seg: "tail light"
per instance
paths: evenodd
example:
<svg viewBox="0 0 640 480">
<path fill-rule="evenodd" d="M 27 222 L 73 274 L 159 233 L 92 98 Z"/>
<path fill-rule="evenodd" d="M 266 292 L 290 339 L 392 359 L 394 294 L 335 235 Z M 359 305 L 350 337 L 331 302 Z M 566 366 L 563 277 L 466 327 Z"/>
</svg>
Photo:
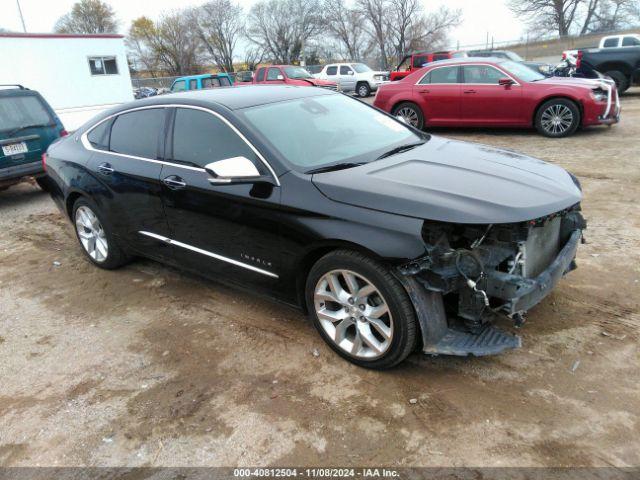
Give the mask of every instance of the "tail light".
<svg viewBox="0 0 640 480">
<path fill-rule="evenodd" d="M 47 156 L 46 152 L 45 154 L 44 152 L 41 157 L 42 161 L 42 166 L 45 173 L 47 170 L 46 162 Z"/>
<path fill-rule="evenodd" d="M 66 130 L 66 129 L 62 128 L 64 129 L 61 129 L 59 133 L 61 137 L 64 137 L 68 135 L 69 134 Z"/>
<path fill-rule="evenodd" d="M 576 63 L 576 68 L 580 69 L 582 60 L 583 54 L 583 50 L 582 52 L 581 50 L 577 52 Z"/>
</svg>

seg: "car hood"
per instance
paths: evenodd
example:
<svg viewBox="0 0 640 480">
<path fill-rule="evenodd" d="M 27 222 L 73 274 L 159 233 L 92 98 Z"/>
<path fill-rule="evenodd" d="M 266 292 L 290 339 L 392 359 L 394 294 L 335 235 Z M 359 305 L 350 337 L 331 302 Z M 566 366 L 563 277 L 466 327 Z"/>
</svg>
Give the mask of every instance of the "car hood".
<svg viewBox="0 0 640 480">
<path fill-rule="evenodd" d="M 305 79 L 294 79 L 297 81 L 301 82 L 301 84 L 310 84 L 314 86 L 332 86 L 336 85 L 336 83 L 331 81 L 319 79 L 317 78 L 307 78 Z"/>
<path fill-rule="evenodd" d="M 599 79 L 592 79 L 569 77 L 550 77 L 534 82 L 534 85 L 547 86 L 554 86 L 552 87 L 561 86 L 582 87 L 586 88 L 590 90 L 600 85 Z"/>
<path fill-rule="evenodd" d="M 314 175 L 312 181 L 323 194 L 334 201 L 411 217 L 447 222 L 475 224 L 515 223 L 539 218 L 575 205 L 582 197 L 580 189 L 565 170 L 537 159 L 506 150 L 481 145 L 432 137 L 427 143 L 404 153 L 357 167 Z"/>
</svg>

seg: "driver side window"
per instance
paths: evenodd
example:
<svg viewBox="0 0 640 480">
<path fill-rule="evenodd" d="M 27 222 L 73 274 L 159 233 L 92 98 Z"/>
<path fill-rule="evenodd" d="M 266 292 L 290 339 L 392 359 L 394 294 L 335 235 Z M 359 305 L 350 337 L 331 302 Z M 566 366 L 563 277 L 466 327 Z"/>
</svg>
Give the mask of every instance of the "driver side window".
<svg viewBox="0 0 640 480">
<path fill-rule="evenodd" d="M 199 110 L 183 108 L 176 108 L 173 133 L 173 145 L 171 159 L 176 162 L 203 168 L 207 164 L 219 160 L 242 156 L 251 160 L 261 173 L 264 173 L 264 168 L 254 152 L 241 137 L 237 134 L 222 120 L 210 113 Z"/>
</svg>

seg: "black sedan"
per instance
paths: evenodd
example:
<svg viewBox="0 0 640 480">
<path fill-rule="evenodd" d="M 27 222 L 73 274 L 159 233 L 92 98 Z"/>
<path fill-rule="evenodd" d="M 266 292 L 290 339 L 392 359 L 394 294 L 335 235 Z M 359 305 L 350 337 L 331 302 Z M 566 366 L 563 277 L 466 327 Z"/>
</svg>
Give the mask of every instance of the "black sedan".
<svg viewBox="0 0 640 480">
<path fill-rule="evenodd" d="M 521 324 L 525 312 L 547 295 L 563 275 L 575 267 L 574 256 L 585 225 L 580 213 L 581 190 L 577 179 L 559 167 L 516 153 L 427 135 L 355 99 L 323 89 L 288 86 L 251 86 L 184 93 L 145 99 L 112 109 L 51 146 L 45 159 L 52 196 L 72 222 L 84 253 L 97 267 L 113 269 L 140 255 L 261 293 L 298 306 L 307 311 L 323 338 L 338 354 L 359 365 L 374 368 L 393 367 L 418 348 L 429 354 L 488 355 L 521 345 L 519 337 L 496 329 L 490 321 L 502 314 Z"/>
</svg>

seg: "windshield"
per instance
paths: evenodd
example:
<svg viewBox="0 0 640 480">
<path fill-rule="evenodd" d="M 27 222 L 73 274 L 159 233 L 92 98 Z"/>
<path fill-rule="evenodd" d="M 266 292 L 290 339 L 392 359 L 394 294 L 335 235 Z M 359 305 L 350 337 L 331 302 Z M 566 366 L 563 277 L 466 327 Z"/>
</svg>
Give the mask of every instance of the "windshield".
<svg viewBox="0 0 640 480">
<path fill-rule="evenodd" d="M 512 61 L 500 62 L 500 66 L 517 77 L 523 81 L 527 82 L 531 82 L 541 80 L 546 78 L 545 76 L 533 70 L 525 65 L 524 64 Z"/>
<path fill-rule="evenodd" d="M 372 161 L 385 152 L 398 146 L 425 140 L 400 122 L 356 100 L 343 95 L 320 95 L 318 96 L 275 103 L 245 109 L 239 114 L 259 132 L 266 142 L 271 144 L 294 169 L 303 172 L 336 163 L 359 163 Z"/>
<path fill-rule="evenodd" d="M 49 113 L 38 97 L 33 95 L 27 95 L 23 96 L 12 96 L 0 98 L 0 131 L 9 130 L 32 125 L 48 125 L 52 123 L 52 119 Z"/>
<path fill-rule="evenodd" d="M 300 79 L 313 78 L 311 74 L 304 68 L 300 67 L 289 66 L 284 68 L 284 70 L 288 78 L 295 79 Z"/>
<path fill-rule="evenodd" d="M 368 66 L 360 63 L 358 64 L 351 64 L 352 68 L 358 73 L 363 73 L 372 71 Z"/>
</svg>

